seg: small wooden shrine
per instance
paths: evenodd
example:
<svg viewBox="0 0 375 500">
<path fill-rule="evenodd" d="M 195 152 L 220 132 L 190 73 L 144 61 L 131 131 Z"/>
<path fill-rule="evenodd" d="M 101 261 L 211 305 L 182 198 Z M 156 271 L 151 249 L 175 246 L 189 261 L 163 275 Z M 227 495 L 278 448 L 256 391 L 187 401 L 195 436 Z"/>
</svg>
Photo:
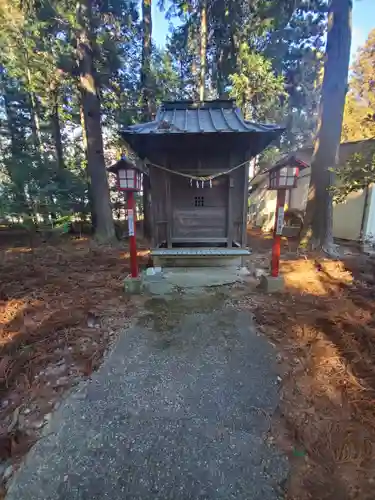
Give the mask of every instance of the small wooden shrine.
<svg viewBox="0 0 375 500">
<path fill-rule="evenodd" d="M 184 101 L 162 103 L 154 121 L 131 126 L 122 131 L 122 137 L 147 166 L 149 170 L 151 192 L 150 196 L 153 256 L 172 260 L 175 265 L 179 257 L 183 261 L 190 257 L 207 257 L 232 258 L 247 254 L 246 227 L 247 219 L 249 160 L 257 155 L 282 134 L 284 129 L 278 126 L 258 124 L 246 121 L 232 99 L 200 102 Z"/>
</svg>

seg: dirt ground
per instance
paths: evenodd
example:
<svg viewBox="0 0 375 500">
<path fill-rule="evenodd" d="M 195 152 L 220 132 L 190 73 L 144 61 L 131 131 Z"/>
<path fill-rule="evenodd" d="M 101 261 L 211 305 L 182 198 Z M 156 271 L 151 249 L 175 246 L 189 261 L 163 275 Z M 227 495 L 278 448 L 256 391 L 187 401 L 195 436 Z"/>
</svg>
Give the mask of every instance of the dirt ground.
<svg viewBox="0 0 375 500">
<path fill-rule="evenodd" d="M 298 258 L 286 241 L 283 247 L 282 271 L 286 280 L 286 292 L 270 296 L 262 293 L 252 286 L 233 297 L 238 308 L 254 315 L 260 328 L 279 349 L 279 360 L 282 372 L 282 402 L 274 420 L 273 439 L 287 452 L 292 464 L 292 472 L 286 487 L 288 500 L 365 500 L 374 498 L 375 472 L 374 450 L 375 442 L 375 261 L 353 250 L 341 261 L 325 260 L 313 255 Z M 0 252 L 0 477 L 9 478 L 22 457 L 37 438 L 64 394 L 98 367 L 108 345 L 119 330 L 130 322 L 138 303 L 129 301 L 122 293 L 122 279 L 128 272 L 128 255 L 124 248 L 97 247 L 88 239 L 70 239 L 37 243 L 31 249 L 27 241 L 1 241 Z M 260 268 L 268 268 L 271 238 L 249 231 L 249 243 L 253 250 L 251 265 Z M 147 261 L 147 251 L 140 251 L 142 265 Z"/>
<path fill-rule="evenodd" d="M 273 426 L 273 436 L 291 458 L 292 470 L 287 487 L 287 498 L 295 500 L 317 499 L 322 500 L 373 499 L 375 480 L 375 297 L 375 260 L 356 251 L 345 251 L 346 255 L 342 261 L 325 260 L 313 255 L 300 257 L 288 252 L 288 245 L 284 244 L 281 269 L 286 281 L 286 292 L 270 296 L 255 291 L 240 299 L 237 306 L 254 313 L 260 329 L 278 346 L 283 373 L 282 401 Z M 271 239 L 253 231 L 249 235 L 249 243 L 253 250 L 252 264 L 262 268 L 268 267 Z"/>
<path fill-rule="evenodd" d="M 62 397 L 75 385 L 88 376 L 98 367 L 109 344 L 121 328 L 128 324 L 138 305 L 133 299 L 132 305 L 122 292 L 124 278 L 129 272 L 128 255 L 125 242 L 113 248 L 96 246 L 90 239 L 65 237 L 50 242 L 34 241 L 35 247 L 28 246 L 29 241 L 20 235 L 12 235 L 5 238 L 2 233 L 0 254 L 0 479 L 2 490 L 23 456 L 39 436 Z M 141 265 L 147 259 L 146 252 L 140 250 Z"/>
</svg>

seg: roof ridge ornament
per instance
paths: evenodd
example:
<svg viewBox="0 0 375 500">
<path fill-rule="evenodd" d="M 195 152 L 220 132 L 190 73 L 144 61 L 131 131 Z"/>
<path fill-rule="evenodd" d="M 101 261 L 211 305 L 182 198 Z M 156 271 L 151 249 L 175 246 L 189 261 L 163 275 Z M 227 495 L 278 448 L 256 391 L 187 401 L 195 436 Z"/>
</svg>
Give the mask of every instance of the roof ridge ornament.
<svg viewBox="0 0 375 500">
<path fill-rule="evenodd" d="M 158 123 L 157 128 L 157 130 L 161 130 L 176 131 L 181 132 L 182 130 L 176 126 L 177 125 L 171 123 L 166 120 L 162 120 Z"/>
</svg>

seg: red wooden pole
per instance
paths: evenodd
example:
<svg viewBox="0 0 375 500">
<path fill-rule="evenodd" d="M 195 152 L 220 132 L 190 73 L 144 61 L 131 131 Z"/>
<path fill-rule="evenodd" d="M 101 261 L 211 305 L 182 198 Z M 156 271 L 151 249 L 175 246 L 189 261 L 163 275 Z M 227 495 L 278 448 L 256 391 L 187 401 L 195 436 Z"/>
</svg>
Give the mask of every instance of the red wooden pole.
<svg viewBox="0 0 375 500">
<path fill-rule="evenodd" d="M 279 277 L 279 266 L 281 249 L 281 245 L 282 231 L 284 219 L 284 213 L 285 197 L 286 191 L 282 189 L 277 190 L 277 194 L 276 211 L 275 218 L 274 235 L 272 251 L 271 270 L 271 277 Z"/>
<path fill-rule="evenodd" d="M 128 194 L 128 218 L 129 240 L 130 255 L 131 275 L 133 278 L 137 278 L 138 276 L 137 253 L 136 242 L 136 210 L 135 203 L 134 192 L 130 191 Z"/>
</svg>

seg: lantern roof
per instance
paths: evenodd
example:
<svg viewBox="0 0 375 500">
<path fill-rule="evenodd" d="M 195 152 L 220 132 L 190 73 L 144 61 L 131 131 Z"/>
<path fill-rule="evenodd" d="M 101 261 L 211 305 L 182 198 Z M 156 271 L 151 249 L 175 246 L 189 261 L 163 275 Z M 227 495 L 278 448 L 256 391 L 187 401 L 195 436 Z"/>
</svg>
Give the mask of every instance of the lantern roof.
<svg viewBox="0 0 375 500">
<path fill-rule="evenodd" d="M 294 155 L 288 155 L 280 160 L 271 167 L 261 173 L 267 173 L 278 170 L 287 166 L 290 167 L 299 167 L 300 171 L 306 168 L 309 168 L 309 165 L 305 162 L 301 160 Z"/>
<path fill-rule="evenodd" d="M 122 155 L 122 157 L 116 162 L 107 168 L 107 172 L 108 171 L 112 173 L 116 173 L 120 170 L 126 169 L 125 170 L 133 169 L 139 171 L 143 173 L 144 172 L 142 168 L 138 165 L 130 160 L 126 155 Z"/>
<path fill-rule="evenodd" d="M 266 180 L 267 180 L 271 172 L 279 170 L 285 166 L 294 167 L 299 167 L 299 170 L 303 170 L 310 167 L 310 165 L 304 161 L 298 158 L 296 153 L 294 153 L 285 155 L 278 161 L 270 167 L 268 166 L 260 170 L 250 181 L 250 190 L 254 191 L 258 185 L 262 184 Z"/>
</svg>

